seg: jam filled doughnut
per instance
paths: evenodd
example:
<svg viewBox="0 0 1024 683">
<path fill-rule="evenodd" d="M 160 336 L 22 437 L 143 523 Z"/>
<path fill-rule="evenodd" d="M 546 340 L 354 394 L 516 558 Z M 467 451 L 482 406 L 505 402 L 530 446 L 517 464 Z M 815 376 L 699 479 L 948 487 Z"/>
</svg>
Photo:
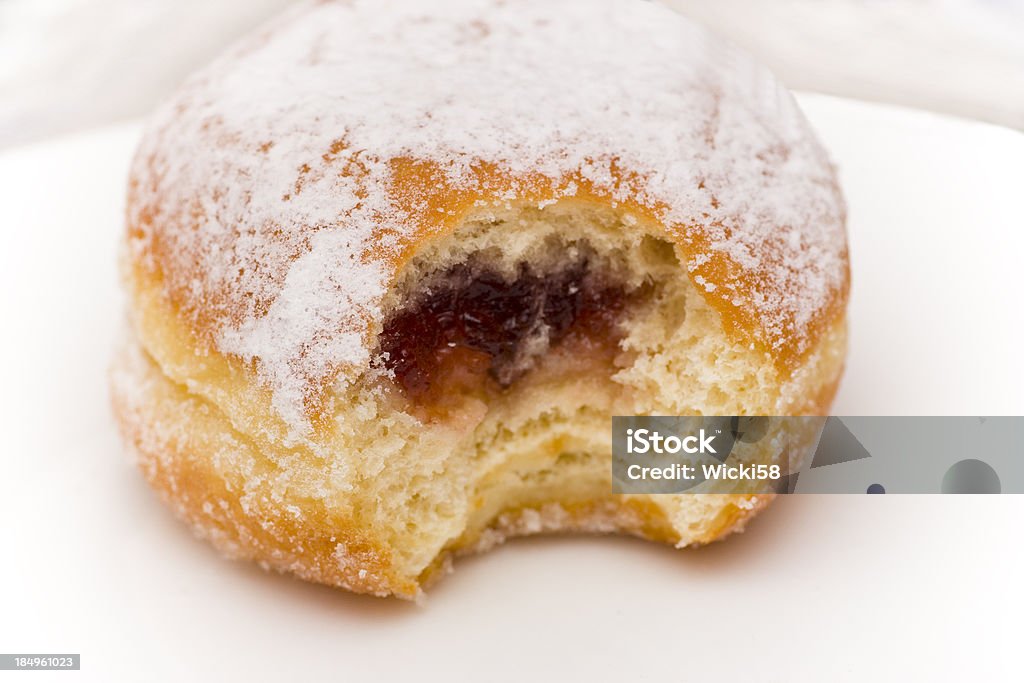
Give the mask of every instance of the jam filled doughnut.
<svg viewBox="0 0 1024 683">
<path fill-rule="evenodd" d="M 114 372 L 114 403 L 122 429 L 149 481 L 199 533 L 227 553 L 308 579 L 367 593 L 413 597 L 459 553 L 483 549 L 514 535 L 556 531 L 623 532 L 682 547 L 712 541 L 740 528 L 770 497 L 749 495 L 612 495 L 610 416 L 826 414 L 843 368 L 848 280 L 845 210 L 833 168 L 793 99 L 763 68 L 659 4 L 635 0 L 390 0 L 304 3 L 191 78 L 155 117 L 141 141 L 130 176 L 124 269 L 132 325 Z"/>
</svg>

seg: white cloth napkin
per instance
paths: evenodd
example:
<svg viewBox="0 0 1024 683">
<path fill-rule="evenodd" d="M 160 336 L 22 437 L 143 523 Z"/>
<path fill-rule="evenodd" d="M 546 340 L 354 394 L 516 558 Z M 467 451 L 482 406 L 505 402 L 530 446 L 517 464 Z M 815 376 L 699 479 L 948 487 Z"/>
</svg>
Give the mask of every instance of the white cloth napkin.
<svg viewBox="0 0 1024 683">
<path fill-rule="evenodd" d="M 1024 0 L 699 0 L 661 0 L 734 40 L 763 60 L 794 88 L 920 107 L 1024 128 Z M 145 114 L 189 72 L 211 58 L 228 43 L 279 12 L 293 0 L 0 0 L 0 148 Z"/>
</svg>

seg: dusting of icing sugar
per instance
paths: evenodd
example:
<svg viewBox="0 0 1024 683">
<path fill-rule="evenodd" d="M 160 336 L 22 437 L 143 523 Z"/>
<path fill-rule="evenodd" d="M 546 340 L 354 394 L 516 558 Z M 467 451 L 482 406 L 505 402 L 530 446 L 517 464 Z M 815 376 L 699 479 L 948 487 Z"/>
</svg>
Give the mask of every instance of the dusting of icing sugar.
<svg viewBox="0 0 1024 683">
<path fill-rule="evenodd" d="M 634 0 L 351 0 L 311 3 L 291 12 L 190 80 L 156 118 L 137 155 L 128 213 L 138 259 L 158 259 L 168 290 L 180 293 L 185 313 L 213 324 L 218 348 L 252 362 L 272 390 L 275 409 L 295 430 L 305 429 L 304 401 L 312 384 L 334 370 L 357 372 L 371 360 L 366 322 L 381 320 L 380 301 L 395 274 L 388 256 L 411 230 L 409 217 L 392 197 L 390 159 L 406 157 L 437 163 L 452 187 L 482 190 L 475 168 L 486 161 L 511 174 L 539 174 L 557 180 L 573 174 L 620 201 L 628 199 L 659 210 L 664 223 L 681 232 L 700 222 L 707 250 L 691 252 L 687 267 L 695 278 L 719 255 L 725 255 L 754 279 L 700 284 L 735 307 L 754 306 L 763 322 L 764 342 L 771 348 L 800 337 L 844 278 L 843 206 L 830 164 L 789 94 L 760 66 L 659 4 Z M 640 186 L 616 183 L 616 166 L 643 177 Z M 521 197 L 511 190 L 500 198 L 511 203 Z M 573 182 L 561 194 L 572 197 L 579 189 Z"/>
<path fill-rule="evenodd" d="M 312 236 L 310 249 L 292 264 L 283 282 L 281 295 L 276 298 L 262 317 L 248 317 L 237 327 L 225 327 L 220 338 L 221 348 L 246 358 L 259 358 L 261 371 L 274 388 L 272 403 L 283 419 L 290 425 L 301 425 L 304 421 L 305 381 L 294 381 L 326 376 L 339 358 L 350 363 L 364 365 L 369 362 L 369 351 L 364 343 L 362 321 L 352 316 L 353 311 L 369 308 L 372 302 L 383 295 L 384 271 L 375 263 L 358 263 L 348 236 L 337 232 L 318 232 Z"/>
</svg>

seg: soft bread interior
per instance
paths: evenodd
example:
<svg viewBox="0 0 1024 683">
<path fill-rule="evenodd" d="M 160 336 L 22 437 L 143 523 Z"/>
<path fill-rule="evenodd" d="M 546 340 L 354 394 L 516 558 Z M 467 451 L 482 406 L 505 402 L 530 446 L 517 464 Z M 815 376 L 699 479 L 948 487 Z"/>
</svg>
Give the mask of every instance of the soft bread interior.
<svg viewBox="0 0 1024 683">
<path fill-rule="evenodd" d="M 365 422 L 364 428 L 393 436 L 390 449 L 361 450 L 369 501 L 381 501 L 380 516 L 393 543 L 413 567 L 428 567 L 440 551 L 470 547 L 496 538 L 489 529 L 525 510 L 540 510 L 571 525 L 568 510 L 594 507 L 611 500 L 610 418 L 614 415 L 770 414 L 779 408 L 783 388 L 774 365 L 761 353 L 728 339 L 717 315 L 694 290 L 672 245 L 610 208 L 580 203 L 561 203 L 543 208 L 525 207 L 485 211 L 467 221 L 456 234 L 430 245 L 413 261 L 385 304 L 392 310 L 417 297 L 418 285 L 449 266 L 482 256 L 500 270 L 512 275 L 520 262 L 551 270 L 570 260 L 576 248 L 596 253 L 596 265 L 633 287 L 652 284 L 651 295 L 623 314 L 621 341 L 610 365 L 553 347 L 532 372 L 485 404 L 468 397 L 455 419 L 424 424 L 405 414 L 400 398 L 390 420 Z M 683 545 L 712 539 L 732 512 L 720 513 L 733 504 L 752 505 L 749 501 L 691 495 L 646 497 L 643 516 L 621 515 L 616 524 L 602 518 L 591 525 L 619 529 Z M 351 398 L 375 402 L 372 391 Z M 385 520 L 411 520 L 409 529 Z M 419 446 L 427 438 L 439 440 L 434 447 Z M 539 531 L 545 522 L 538 516 L 532 523 Z"/>
<path fill-rule="evenodd" d="M 510 535 L 569 529 L 625 532 L 679 545 L 707 542 L 734 528 L 766 500 L 750 496 L 698 495 L 616 496 L 611 493 L 611 415 L 718 415 L 820 413 L 826 410 L 841 369 L 846 330 L 840 320 L 794 375 L 784 378 L 766 353 L 729 338 L 719 318 L 689 280 L 676 249 L 659 236 L 658 228 L 608 207 L 573 200 L 544 206 L 509 206 L 484 209 L 467 219 L 455 233 L 427 244 L 405 269 L 383 303 L 390 315 L 414 300 L 436 273 L 474 258 L 511 275 L 521 262 L 553 271 L 576 250 L 585 250 L 599 269 L 631 287 L 648 287 L 646 295 L 622 315 L 620 334 L 609 357 L 592 357 L 556 345 L 546 349 L 529 371 L 501 391 L 453 397 L 459 407 L 431 417 L 405 396 L 384 363 L 377 362 L 355 383 L 337 383 L 314 437 L 300 442 L 284 437 L 264 390 L 258 388 L 248 368 L 215 352 L 198 356 L 188 334 L 158 295 L 159 283 L 138 269 L 132 270 L 136 334 L 143 350 L 121 375 L 129 379 L 114 384 L 124 423 L 145 460 L 184 514 L 230 551 L 317 580 L 372 592 L 411 595 L 455 553 L 485 547 Z M 168 451 L 189 451 L 190 472 L 180 473 Z M 190 490 L 191 503 L 180 504 L 182 490 Z"/>
</svg>

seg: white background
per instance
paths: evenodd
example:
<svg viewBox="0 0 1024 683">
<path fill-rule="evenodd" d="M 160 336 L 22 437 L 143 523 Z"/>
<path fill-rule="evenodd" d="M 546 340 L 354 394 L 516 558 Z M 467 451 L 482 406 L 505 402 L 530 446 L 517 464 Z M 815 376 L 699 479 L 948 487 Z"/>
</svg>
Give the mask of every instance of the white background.
<svg viewBox="0 0 1024 683">
<path fill-rule="evenodd" d="M 107 407 L 106 369 L 122 316 L 115 271 L 126 166 L 139 129 L 130 125 L 0 155 L 3 332 L 0 336 L 0 406 L 4 439 L 0 448 L 0 651 L 82 653 L 80 673 L 0 673 L 0 680 L 422 680 L 743 680 L 776 681 L 913 680 L 1019 680 L 1024 563 L 1020 532 L 1024 501 L 1020 496 L 794 496 L 778 501 L 742 535 L 703 549 L 682 552 L 629 539 L 574 537 L 517 541 L 481 557 L 462 560 L 421 606 L 346 594 L 222 559 L 172 518 L 124 456 Z M 1024 135 L 914 112 L 806 96 L 802 101 L 840 166 L 851 209 L 850 234 L 853 261 L 852 344 L 848 369 L 835 410 L 839 414 L 1024 414 L 1021 385 L 1022 292 Z"/>
</svg>

